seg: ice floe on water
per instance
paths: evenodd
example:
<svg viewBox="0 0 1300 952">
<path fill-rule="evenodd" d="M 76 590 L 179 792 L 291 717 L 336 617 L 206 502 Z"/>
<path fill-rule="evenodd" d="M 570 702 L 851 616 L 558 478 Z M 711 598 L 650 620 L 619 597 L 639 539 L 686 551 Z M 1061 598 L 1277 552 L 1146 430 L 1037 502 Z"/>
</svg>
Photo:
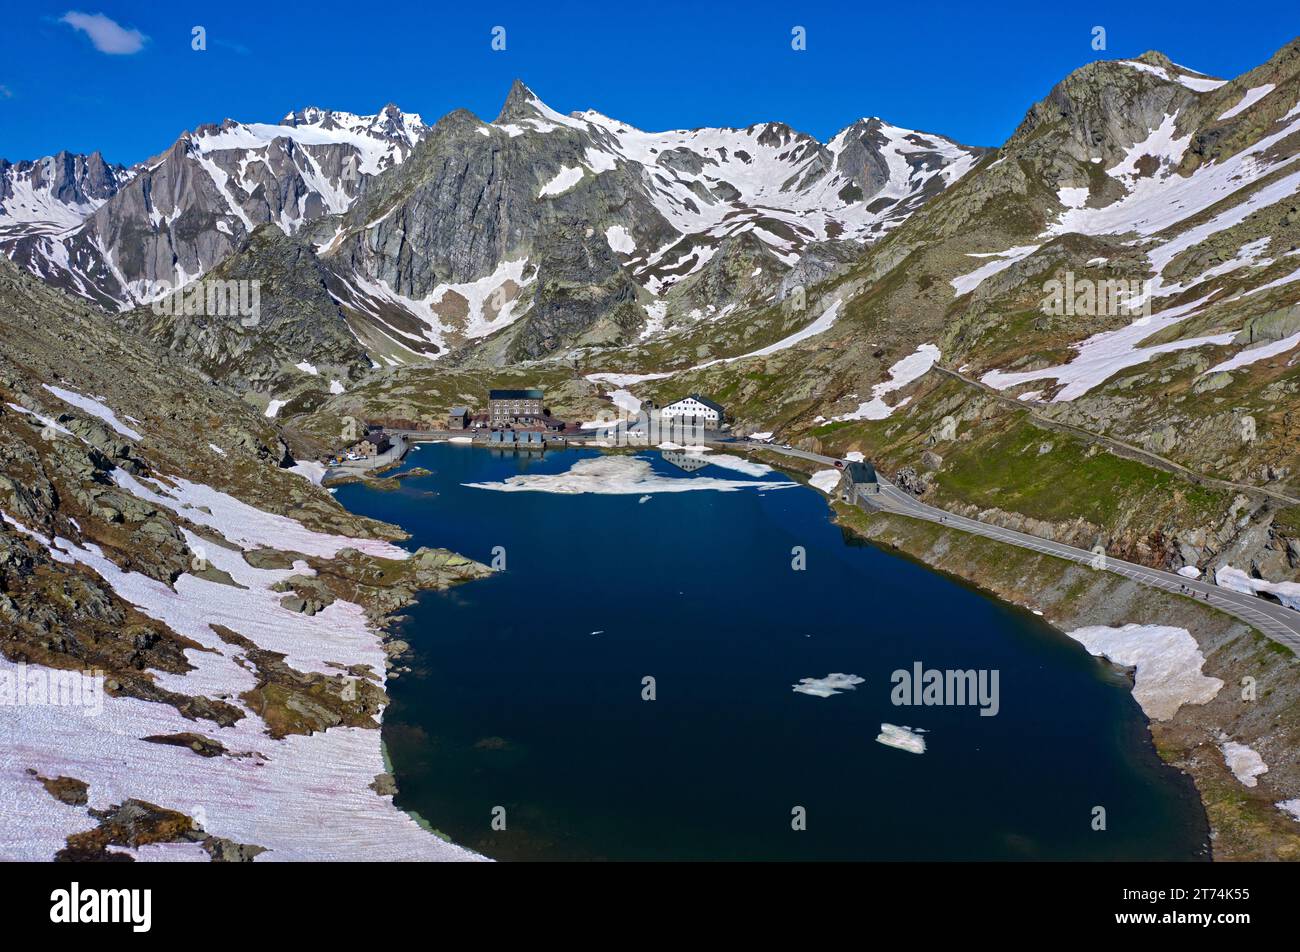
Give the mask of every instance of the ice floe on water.
<svg viewBox="0 0 1300 952">
<path fill-rule="evenodd" d="M 925 731 L 918 728 L 882 723 L 880 734 L 876 737 L 876 741 L 887 746 L 917 754 L 925 753 L 926 745 L 925 739 L 919 735 Z"/>
<path fill-rule="evenodd" d="M 625 456 L 603 456 L 579 461 L 567 472 L 555 474 L 529 474 L 510 477 L 500 482 L 464 483 L 467 487 L 503 492 L 545 492 L 563 494 L 646 494 L 709 490 L 730 492 L 752 489 L 763 491 L 798 487 L 798 483 L 782 481 L 733 480 L 699 476 L 684 478 L 664 476 L 654 472 L 649 461 L 639 457 Z"/>
<path fill-rule="evenodd" d="M 1094 655 L 1106 657 L 1114 663 L 1135 668 L 1133 695 L 1148 717 L 1162 721 L 1171 719 L 1183 704 L 1205 704 L 1214 698 L 1225 684 L 1222 680 L 1202 674 L 1205 659 L 1196 641 L 1186 628 L 1158 625 L 1127 624 L 1122 627 L 1088 626 L 1066 633 Z"/>
<path fill-rule="evenodd" d="M 1268 772 L 1269 768 L 1258 753 L 1249 746 L 1228 740 L 1221 736 L 1220 747 L 1226 764 L 1238 781 L 1247 787 L 1256 787 L 1258 775 Z"/>
<path fill-rule="evenodd" d="M 823 698 L 838 694 L 845 690 L 855 690 L 857 685 L 863 683 L 865 679 L 853 674 L 831 673 L 823 678 L 803 678 L 791 688 L 796 692 Z"/>
</svg>

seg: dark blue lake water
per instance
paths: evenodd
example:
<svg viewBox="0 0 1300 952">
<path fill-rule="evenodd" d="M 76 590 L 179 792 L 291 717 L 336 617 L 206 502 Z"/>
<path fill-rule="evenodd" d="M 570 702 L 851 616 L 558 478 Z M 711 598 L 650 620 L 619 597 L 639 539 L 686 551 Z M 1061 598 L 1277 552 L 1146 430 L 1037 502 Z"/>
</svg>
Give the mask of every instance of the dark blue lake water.
<svg viewBox="0 0 1300 952">
<path fill-rule="evenodd" d="M 411 671 L 392 682 L 383 731 L 400 790 L 397 800 L 456 841 L 498 859 L 1204 859 L 1207 823 L 1190 781 L 1159 761 L 1126 680 L 1037 618 L 902 558 L 851 539 L 832 523 L 825 497 L 810 488 L 621 495 L 496 492 L 462 484 L 566 471 L 597 452 L 573 450 L 533 455 L 434 443 L 412 453 L 407 464 L 434 471 L 386 492 L 352 484 L 336 494 L 348 509 L 403 526 L 412 536 L 406 546 L 442 546 L 489 563 L 497 546 L 505 551 L 506 571 L 443 593 L 425 593 L 399 634 L 412 645 Z M 998 715 L 981 717 L 977 706 L 898 707 L 891 703 L 891 673 L 920 662 L 928 668 L 998 671 Z M 863 677 L 857 688 L 828 698 L 796 693 L 792 684 L 834 672 Z M 711 464 L 688 474 L 652 451 L 641 453 L 657 474 L 677 480 L 752 478 Z M 883 722 L 923 729 L 927 750 L 919 755 L 876 742 Z M 806 570 L 791 569 L 794 546 L 806 551 Z M 495 807 L 505 807 L 505 830 L 491 828 Z M 1105 808 L 1105 831 L 1093 830 L 1095 806 Z M 806 814 L 806 830 L 791 829 L 796 807 Z M 642 699 L 646 676 L 654 677 L 655 700 Z"/>
</svg>

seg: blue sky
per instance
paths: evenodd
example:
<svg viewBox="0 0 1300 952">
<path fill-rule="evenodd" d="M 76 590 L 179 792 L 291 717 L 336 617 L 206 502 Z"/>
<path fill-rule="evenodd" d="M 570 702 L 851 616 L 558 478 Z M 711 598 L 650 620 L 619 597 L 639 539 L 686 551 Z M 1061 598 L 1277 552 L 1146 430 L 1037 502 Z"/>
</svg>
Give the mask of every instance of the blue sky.
<svg viewBox="0 0 1300 952">
<path fill-rule="evenodd" d="M 824 140 L 856 118 L 875 114 L 900 125 L 942 133 L 969 144 L 998 145 L 1012 132 L 1028 107 L 1069 71 L 1095 58 L 1124 58 L 1155 47 L 1185 66 L 1229 78 L 1257 65 L 1300 32 L 1300 7 L 1290 2 L 1145 2 L 871 3 L 533 2 L 370 2 L 267 0 L 257 3 L 33 2 L 8 4 L 0 37 L 0 158 L 33 158 L 60 150 L 102 151 L 109 160 L 129 164 L 166 149 L 184 129 L 230 117 L 246 121 L 276 121 L 292 108 L 313 105 L 370 114 L 391 100 L 431 122 L 458 106 L 493 119 L 516 76 L 559 111 L 594 108 L 648 130 L 782 120 Z M 99 34 L 101 45 L 133 52 L 101 53 L 87 34 L 62 21 L 70 11 L 103 15 L 134 34 Z M 207 51 L 191 50 L 191 31 L 196 24 L 207 29 Z M 1107 50 L 1092 50 L 1092 27 L 1106 28 Z M 506 50 L 491 50 L 492 28 L 505 27 Z M 795 25 L 806 28 L 807 49 L 790 48 Z"/>
</svg>

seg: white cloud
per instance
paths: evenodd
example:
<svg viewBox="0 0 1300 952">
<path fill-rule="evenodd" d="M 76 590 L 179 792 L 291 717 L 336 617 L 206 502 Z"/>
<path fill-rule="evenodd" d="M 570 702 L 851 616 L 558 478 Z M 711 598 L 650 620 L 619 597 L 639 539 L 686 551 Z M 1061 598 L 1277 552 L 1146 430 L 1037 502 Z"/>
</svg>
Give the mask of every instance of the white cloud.
<svg viewBox="0 0 1300 952">
<path fill-rule="evenodd" d="M 138 30 L 125 28 L 102 13 L 91 14 L 70 11 L 61 16 L 60 21 L 87 35 L 96 49 L 107 54 L 128 55 L 140 52 L 148 38 Z"/>
</svg>

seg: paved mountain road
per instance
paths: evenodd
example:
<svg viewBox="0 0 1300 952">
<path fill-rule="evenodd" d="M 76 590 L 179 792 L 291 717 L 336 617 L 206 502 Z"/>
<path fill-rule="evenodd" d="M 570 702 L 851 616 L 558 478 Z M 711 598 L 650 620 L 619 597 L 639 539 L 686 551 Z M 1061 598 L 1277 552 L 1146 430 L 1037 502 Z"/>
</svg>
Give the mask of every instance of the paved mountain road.
<svg viewBox="0 0 1300 952">
<path fill-rule="evenodd" d="M 1188 579 L 1173 573 L 1105 556 L 1097 568 L 1127 577 L 1143 584 L 1189 597 L 1194 597 L 1251 625 L 1271 639 L 1300 655 L 1300 613 L 1258 597 L 1237 592 L 1200 580 Z M 941 524 L 1006 543 L 1091 566 L 1101 558 L 1097 553 L 958 515 L 924 503 L 878 474 L 881 490 L 869 506 L 877 509 Z M 836 458 L 778 445 L 737 441 L 742 446 L 770 451 L 832 466 L 837 462 Z"/>
</svg>

